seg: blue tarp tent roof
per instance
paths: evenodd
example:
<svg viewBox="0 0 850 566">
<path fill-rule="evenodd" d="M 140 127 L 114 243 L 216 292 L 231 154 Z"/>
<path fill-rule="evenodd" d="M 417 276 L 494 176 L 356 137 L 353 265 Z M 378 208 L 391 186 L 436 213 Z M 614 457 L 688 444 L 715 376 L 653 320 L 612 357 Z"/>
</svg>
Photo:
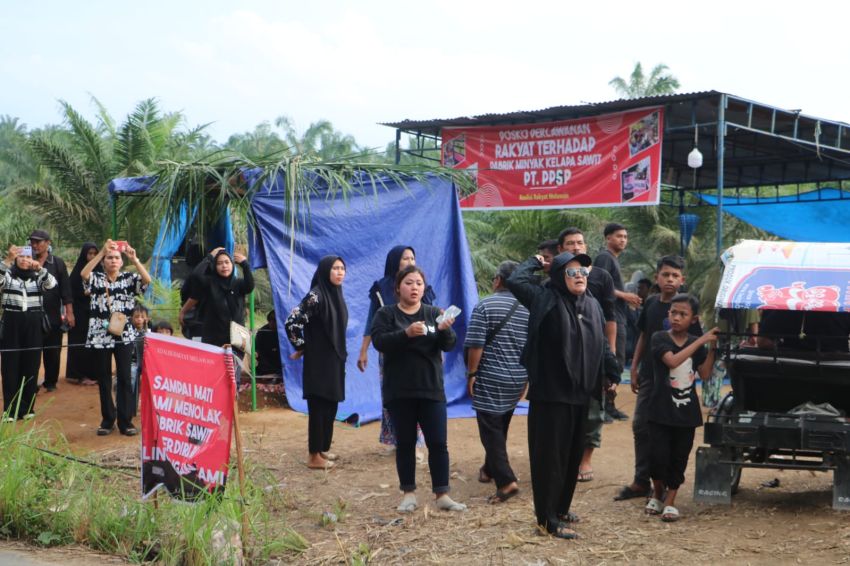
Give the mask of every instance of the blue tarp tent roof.
<svg viewBox="0 0 850 566">
<path fill-rule="evenodd" d="M 850 242 L 850 233 L 847 229 L 848 218 L 850 218 L 850 193 L 833 188 L 823 188 L 814 191 L 771 199 L 759 198 L 727 197 L 723 199 L 723 210 L 741 220 L 758 228 L 785 239 L 809 242 Z M 716 206 L 718 201 L 717 196 L 701 194 L 698 196 L 705 202 Z"/>
</svg>

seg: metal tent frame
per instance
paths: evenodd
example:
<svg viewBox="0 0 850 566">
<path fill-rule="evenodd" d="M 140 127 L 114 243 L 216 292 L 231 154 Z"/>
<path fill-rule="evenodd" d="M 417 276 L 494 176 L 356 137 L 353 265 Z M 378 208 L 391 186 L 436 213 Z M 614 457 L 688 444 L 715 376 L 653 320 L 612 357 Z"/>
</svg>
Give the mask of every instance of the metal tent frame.
<svg viewBox="0 0 850 566">
<path fill-rule="evenodd" d="M 432 120 L 408 120 L 382 124 L 396 129 L 396 163 L 404 153 L 439 162 L 442 128 L 457 126 L 495 126 L 577 119 L 653 106 L 663 107 L 665 112 L 662 152 L 662 204 L 681 207 L 707 205 L 698 198 L 685 200 L 685 194 L 703 193 L 717 195 L 717 253 L 723 251 L 723 206 L 734 206 L 739 198 L 756 198 L 757 203 L 776 203 L 779 196 L 788 196 L 790 187 L 796 186 L 796 195 L 806 194 L 800 185 L 813 184 L 818 188 L 827 182 L 843 190 L 845 181 L 850 180 L 850 124 L 805 115 L 799 110 L 787 110 L 718 91 L 706 91 L 569 106 L 560 106 L 539 110 Z M 696 146 L 705 157 L 703 166 L 695 171 L 687 166 L 687 155 Z M 411 148 L 401 149 L 402 134 L 413 136 Z M 820 194 L 813 200 L 846 200 L 850 196 L 840 189 L 838 197 L 820 199 Z"/>
</svg>

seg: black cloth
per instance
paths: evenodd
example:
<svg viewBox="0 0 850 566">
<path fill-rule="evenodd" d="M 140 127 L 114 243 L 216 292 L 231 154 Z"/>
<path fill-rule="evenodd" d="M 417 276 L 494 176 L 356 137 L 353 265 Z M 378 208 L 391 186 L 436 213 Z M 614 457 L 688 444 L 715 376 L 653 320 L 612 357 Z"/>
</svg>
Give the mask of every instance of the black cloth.
<svg viewBox="0 0 850 566">
<path fill-rule="evenodd" d="M 91 242 L 85 242 L 82 247 L 77 260 L 69 276 L 69 282 L 72 296 L 75 325 L 68 331 L 68 346 L 66 370 L 66 379 L 93 379 L 96 373 L 94 358 L 90 350 L 81 346 L 86 343 L 88 332 L 90 307 L 91 299 L 85 292 L 82 279 L 80 273 L 88 262 L 87 256 L 90 249 L 98 250 L 97 246 Z M 96 265 L 95 271 L 102 272 L 102 265 Z"/>
<path fill-rule="evenodd" d="M 848 334 L 850 334 L 850 315 L 842 313 L 811 311 L 795 311 L 763 310 L 759 330 L 759 334 L 767 337 L 776 336 L 781 336 L 781 345 L 787 348 L 813 351 L 818 349 L 818 344 L 821 351 L 848 352 Z M 806 335 L 800 339 L 801 332 Z"/>
<path fill-rule="evenodd" d="M 698 339 L 698 336 L 688 335 L 684 345 L 677 345 L 668 331 L 658 331 L 651 338 L 651 351 L 654 368 L 654 374 L 649 421 L 670 426 L 695 427 L 702 425 L 703 421 L 695 384 L 697 367 L 705 361 L 707 354 L 705 347 L 699 347 L 693 355 L 676 368 L 670 368 L 662 361 L 662 357 L 668 352 L 676 354 Z"/>
<path fill-rule="evenodd" d="M 388 407 L 390 402 L 396 399 L 426 399 L 446 402 L 443 377 L 442 352 L 450 351 L 455 345 L 457 338 L 451 327 L 438 331 L 436 319 L 440 313 L 438 307 L 422 304 L 416 313 L 406 314 L 397 305 L 382 307 L 375 315 L 371 332 L 372 341 L 375 348 L 384 354 L 382 393 L 384 405 Z M 428 329 L 426 336 L 407 337 L 406 330 L 413 322 L 424 321 Z"/>
<path fill-rule="evenodd" d="M 332 443 L 334 423 L 338 407 L 337 402 L 316 397 L 307 399 L 308 413 L 308 451 L 312 454 L 329 451 Z"/>
<path fill-rule="evenodd" d="M 131 367 L 134 343 L 117 343 L 111 348 L 102 348 L 94 350 L 95 361 L 97 365 L 97 378 L 99 390 L 101 412 L 102 418 L 100 427 L 110 429 L 115 425 L 116 419 L 119 430 L 123 431 L 133 426 L 132 421 L 132 414 L 133 406 L 131 376 Z M 113 356 L 115 360 L 117 385 L 116 389 L 115 400 L 113 400 L 112 360 Z"/>
<path fill-rule="evenodd" d="M 662 302 L 661 295 L 657 294 L 647 298 L 641 310 L 637 325 L 639 333 L 644 334 L 644 348 L 639 370 L 639 384 L 643 390 L 643 385 L 647 383 L 647 394 L 650 390 L 653 377 L 653 367 L 650 346 L 650 341 L 655 332 L 670 329 L 669 316 L 670 302 Z M 694 320 L 688 330 L 689 335 L 700 336 L 704 333 L 698 321 Z"/>
<path fill-rule="evenodd" d="M 8 417 L 21 419 L 28 413 L 34 412 L 34 406 L 37 389 L 38 372 L 43 336 L 41 324 L 43 312 L 39 310 L 22 312 L 8 310 L 3 313 L 2 322 L 3 329 L 0 347 L 4 350 L 34 349 L 21 351 L 4 351 L 0 357 L 0 375 L 2 375 L 3 403 L 4 413 L 8 412 Z"/>
<path fill-rule="evenodd" d="M 55 277 L 57 281 L 57 285 L 52 288 L 44 290 L 42 299 L 44 311 L 47 315 L 52 325 L 57 328 L 61 326 L 61 320 L 65 305 L 73 303 L 73 299 L 68 270 L 63 260 L 49 252 L 43 266 L 49 273 Z"/>
<path fill-rule="evenodd" d="M 276 324 L 267 324 L 260 328 L 256 336 L 255 347 L 257 355 L 257 362 L 256 371 L 257 375 L 282 374 L 282 364 L 279 339 L 279 335 Z"/>
<path fill-rule="evenodd" d="M 603 270 L 607 272 L 611 275 L 614 287 L 618 291 L 624 291 L 624 284 L 618 259 L 607 249 L 602 249 L 593 261 L 594 270 Z M 625 300 L 617 297 L 615 301 L 616 306 L 615 310 L 618 326 L 625 326 L 628 306 Z"/>
<path fill-rule="evenodd" d="M 606 322 L 616 322 L 616 298 L 613 280 L 608 272 L 603 269 L 592 269 L 587 279 L 587 291 L 599 302 L 604 314 L 604 318 Z"/>
<path fill-rule="evenodd" d="M 254 282 L 249 263 L 247 259 L 240 263 L 243 276 L 240 278 L 236 276 L 236 264 L 234 263 L 234 270 L 230 277 L 222 277 L 216 272 L 215 265 L 217 258 L 222 255 L 229 255 L 223 250 L 217 253 L 215 257 L 208 255 L 195 269 L 198 285 L 193 287 L 191 298 L 205 304 L 202 332 L 202 342 L 218 346 L 230 343 L 230 322 L 245 324 L 245 296 L 253 290 Z"/>
<path fill-rule="evenodd" d="M 594 298 L 583 296 L 576 297 L 558 287 L 564 285 L 564 265 L 550 268 L 550 284 L 545 287 L 537 285 L 533 272 L 543 267 L 534 256 L 518 266 L 506 282 L 506 286 L 529 311 L 529 333 L 521 361 L 529 374 L 529 389 L 527 399 L 583 405 L 588 403 L 591 395 L 601 397 L 603 368 L 603 354 L 609 353 L 604 335 L 604 324 L 602 311 Z"/>
<path fill-rule="evenodd" d="M 447 414 L 445 401 L 406 398 L 393 400 L 386 405 L 397 437 L 396 452 L 396 464 L 401 490 L 405 492 L 415 491 L 417 487 L 415 477 L 416 468 L 415 449 L 417 434 L 417 423 L 421 429 L 428 449 L 428 461 L 433 493 L 438 494 L 449 492 L 449 455 L 447 447 Z"/>
<path fill-rule="evenodd" d="M 688 461 L 695 437 L 695 428 L 690 427 L 669 426 L 653 422 L 649 422 L 649 433 L 652 439 L 651 450 L 651 475 L 653 479 L 661 481 L 667 489 L 678 489 L 684 481 Z"/>
<path fill-rule="evenodd" d="M 515 410 L 510 410 L 504 413 L 497 414 L 480 411 L 476 411 L 476 418 L 479 432 L 479 436 L 485 451 L 485 460 L 482 470 L 493 479 L 498 489 L 518 481 L 510 465 L 506 444 L 510 423 Z"/>
<path fill-rule="evenodd" d="M 348 313 L 341 287 L 332 285 L 330 281 L 331 268 L 334 262 L 342 259 L 337 256 L 325 256 L 321 260 L 313 277 L 310 290 L 301 302 L 290 313 L 285 323 L 288 338 L 295 349 L 303 352 L 303 399 L 319 398 L 329 401 L 339 402 L 345 400 L 345 362 L 347 355 L 345 336 L 348 319 Z"/>
<path fill-rule="evenodd" d="M 42 361 L 44 369 L 44 381 L 43 383 L 45 387 L 54 387 L 57 385 L 60 368 L 61 352 L 63 333 L 59 326 L 51 326 L 50 331 L 44 334 L 43 340 Z"/>
<path fill-rule="evenodd" d="M 538 525 L 550 532 L 556 530 L 560 521 L 559 517 L 566 516 L 570 509 L 577 482 L 578 471 L 584 449 L 583 424 L 587 416 L 587 406 L 531 400 L 527 418 L 530 470 L 535 512 Z"/>
</svg>

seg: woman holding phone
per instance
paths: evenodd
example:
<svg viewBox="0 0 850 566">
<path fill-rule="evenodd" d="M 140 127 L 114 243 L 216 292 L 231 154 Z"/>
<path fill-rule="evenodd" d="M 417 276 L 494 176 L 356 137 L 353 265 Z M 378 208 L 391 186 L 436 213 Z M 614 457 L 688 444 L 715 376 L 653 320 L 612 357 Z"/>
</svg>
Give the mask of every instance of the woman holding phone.
<svg viewBox="0 0 850 566">
<path fill-rule="evenodd" d="M 96 375 L 99 388 L 102 421 L 96 433 L 100 436 L 111 434 L 117 421 L 120 434 L 134 437 L 138 432 L 132 422 L 133 395 L 131 381 L 131 365 L 135 341 L 139 333 L 131 322 L 133 310 L 136 306 L 136 297 L 144 294 L 152 279 L 137 256 L 135 249 L 125 242 L 116 242 L 110 239 L 85 266 L 80 273 L 84 288 L 90 297 L 89 327 L 86 347 L 93 349 Z M 136 269 L 135 273 L 122 271 L 123 261 L 119 246 Z M 117 385 L 115 402 L 112 396 L 112 362 L 113 356 L 116 364 Z M 102 264 L 103 272 L 95 271 L 98 264 Z"/>
<path fill-rule="evenodd" d="M 447 416 L 443 377 L 442 352 L 450 351 L 456 344 L 456 336 L 451 327 L 454 322 L 453 318 L 438 319 L 441 309 L 424 303 L 423 298 L 427 288 L 424 272 L 416 265 L 409 265 L 400 271 L 395 278 L 395 293 L 398 299 L 397 304 L 382 307 L 375 315 L 371 332 L 372 343 L 384 357 L 383 402 L 389 413 L 397 438 L 396 465 L 401 489 L 405 495 L 396 510 L 403 512 L 412 512 L 417 508 L 415 472 L 416 468 L 415 451 L 417 424 L 421 426 L 428 449 L 428 459 L 435 504 L 440 510 L 465 511 L 466 506 L 449 498 L 449 456 L 447 446 Z"/>
<path fill-rule="evenodd" d="M 57 283 L 56 279 L 32 257 L 32 250 L 28 245 L 23 248 L 12 246 L 0 266 L 0 288 L 3 311 L 0 346 L 4 351 L 0 360 L 0 371 L 2 378 L 4 421 L 34 418 L 34 406 L 43 339 L 43 319 L 42 294 L 44 290 L 54 288 Z"/>
</svg>

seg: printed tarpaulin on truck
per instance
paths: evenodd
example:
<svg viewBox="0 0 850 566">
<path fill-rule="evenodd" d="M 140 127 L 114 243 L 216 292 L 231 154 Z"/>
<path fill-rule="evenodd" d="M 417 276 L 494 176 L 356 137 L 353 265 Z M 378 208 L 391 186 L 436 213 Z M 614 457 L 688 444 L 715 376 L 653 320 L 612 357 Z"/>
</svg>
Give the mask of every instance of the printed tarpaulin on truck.
<svg viewBox="0 0 850 566">
<path fill-rule="evenodd" d="M 387 178 L 375 186 L 364 180 L 353 194 L 344 199 L 341 195 L 328 196 L 326 192 L 313 193 L 308 207 L 303 201 L 297 219 L 303 226 L 295 232 L 294 254 L 290 254 L 290 216 L 284 216 L 284 182 L 281 178 L 272 186 L 268 183 L 256 191 L 251 207 L 255 222 L 254 233 L 249 237 L 252 268 L 268 267 L 281 342 L 281 352 L 288 403 L 296 410 L 306 413 L 306 403 L 302 398 L 302 362 L 290 360 L 288 355 L 293 351 L 285 336 L 283 324 L 289 312 L 305 296 L 320 257 L 335 253 L 345 259 L 347 271 L 343 289 L 349 312 L 347 336 L 346 398 L 339 408 L 338 419 L 357 413 L 361 422 L 376 420 L 381 414 L 377 352 L 370 346 L 367 372 L 361 373 L 356 366 L 369 307 L 368 291 L 374 281 L 383 275 L 387 252 L 395 245 L 406 244 L 416 249 L 416 259 L 436 293 L 436 305 L 445 308 L 454 303 L 463 310 L 454 327 L 458 335 L 458 345 L 444 357 L 446 395 L 452 416 L 472 416 L 465 393 L 466 381 L 461 349 L 470 314 L 477 301 L 477 290 L 456 192 L 449 181 L 430 177 L 424 182 L 409 180 L 403 188 Z M 251 187 L 262 180 L 258 171 L 248 171 L 245 176 Z M 459 402 L 463 408 L 456 409 L 450 405 Z"/>
<path fill-rule="evenodd" d="M 764 309 L 844 312 L 850 311 L 850 300 L 847 287 L 850 280 L 850 243 L 824 243 L 746 240 L 730 248 L 723 256 L 725 267 L 716 301 L 715 308 Z"/>
</svg>

